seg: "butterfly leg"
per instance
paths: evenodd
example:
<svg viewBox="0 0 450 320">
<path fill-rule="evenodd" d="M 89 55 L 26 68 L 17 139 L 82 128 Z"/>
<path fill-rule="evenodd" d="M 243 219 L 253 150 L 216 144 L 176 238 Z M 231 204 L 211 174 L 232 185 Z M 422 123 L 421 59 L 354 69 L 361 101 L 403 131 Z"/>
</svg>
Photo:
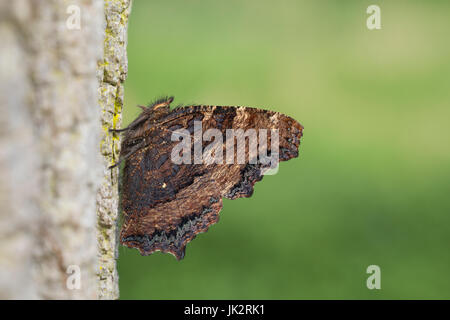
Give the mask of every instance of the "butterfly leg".
<svg viewBox="0 0 450 320">
<path fill-rule="evenodd" d="M 109 131 L 110 132 L 118 133 L 121 132 L 126 131 L 130 129 L 130 127 L 125 127 L 127 128 L 118 129 L 114 129 L 110 128 Z"/>
<path fill-rule="evenodd" d="M 109 167 L 108 169 L 112 169 L 118 166 L 123 161 L 127 159 L 135 153 L 145 147 L 145 141 L 142 141 L 142 142 L 134 146 L 133 147 L 130 152 L 123 156 L 120 156 L 118 161 L 114 164 Z"/>
</svg>

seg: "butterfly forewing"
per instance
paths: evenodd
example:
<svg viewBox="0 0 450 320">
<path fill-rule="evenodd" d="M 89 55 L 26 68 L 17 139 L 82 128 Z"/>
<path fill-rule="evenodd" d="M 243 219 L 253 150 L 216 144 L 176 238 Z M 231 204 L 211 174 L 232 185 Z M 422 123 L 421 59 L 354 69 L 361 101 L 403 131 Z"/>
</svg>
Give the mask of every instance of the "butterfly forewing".
<svg viewBox="0 0 450 320">
<path fill-rule="evenodd" d="M 123 141 L 121 155 L 127 156 L 123 172 L 121 205 L 124 217 L 120 238 L 122 244 L 137 249 L 144 255 L 159 251 L 171 253 L 178 259 L 183 259 L 186 245 L 199 233 L 207 231 L 210 226 L 218 221 L 223 197 L 231 199 L 251 196 L 254 184 L 261 179 L 269 164 L 258 162 L 260 151 L 270 155 L 273 151 L 271 141 L 276 135 L 268 134 L 265 146 L 259 139 L 259 135 L 277 130 L 278 151 L 277 156 L 281 162 L 297 156 L 303 128 L 296 120 L 277 112 L 247 107 L 189 106 L 153 113 L 146 122 L 126 135 Z M 180 157 L 174 159 L 174 148 L 180 147 L 181 140 L 189 142 L 190 155 L 180 163 Z M 230 132 L 249 133 L 239 161 L 237 136 L 231 136 Z M 256 130 L 257 147 L 251 147 L 252 130 Z M 216 156 L 222 153 L 222 162 Z M 189 140 L 184 140 L 185 135 L 189 135 Z M 198 136 L 199 125 L 202 130 Z"/>
</svg>

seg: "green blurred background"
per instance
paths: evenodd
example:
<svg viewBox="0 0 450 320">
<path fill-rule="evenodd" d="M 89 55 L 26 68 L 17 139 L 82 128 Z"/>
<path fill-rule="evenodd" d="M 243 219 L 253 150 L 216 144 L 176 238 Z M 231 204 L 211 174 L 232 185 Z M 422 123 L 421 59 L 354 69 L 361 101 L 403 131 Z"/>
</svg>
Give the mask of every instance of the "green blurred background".
<svg viewBox="0 0 450 320">
<path fill-rule="evenodd" d="M 256 184 L 254 195 L 249 199 L 225 200 L 220 222 L 188 244 L 185 259 L 179 262 L 171 255 L 158 253 L 142 258 L 136 250 L 121 247 L 119 262 L 121 299 L 349 299 L 450 298 L 450 148 L 450 1 L 248 1 L 190 1 L 134 0 L 130 21 L 128 45 L 129 75 L 126 82 L 124 126 L 141 111 L 134 105 L 146 103 L 163 94 L 175 95 L 175 103 L 254 106 L 280 111 L 298 120 L 305 128 L 300 150 L 300 157 L 281 164 L 279 173 Z M 366 26 L 366 9 L 371 3 L 381 6 L 382 29 L 370 31 Z M 373 263 L 381 267 L 381 290 L 368 290 L 366 268 Z"/>
</svg>

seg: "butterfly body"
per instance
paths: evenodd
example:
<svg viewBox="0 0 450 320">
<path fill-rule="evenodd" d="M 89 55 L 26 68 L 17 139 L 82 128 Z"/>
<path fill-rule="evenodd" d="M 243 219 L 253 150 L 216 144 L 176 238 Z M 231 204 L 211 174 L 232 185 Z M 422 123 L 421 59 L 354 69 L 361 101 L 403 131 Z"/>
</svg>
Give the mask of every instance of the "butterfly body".
<svg viewBox="0 0 450 320">
<path fill-rule="evenodd" d="M 254 184 L 261 179 L 270 165 L 258 162 L 262 154 L 275 154 L 273 141 L 275 136 L 279 142 L 279 149 L 276 154 L 281 162 L 298 156 L 298 149 L 303 128 L 296 120 L 277 112 L 245 107 L 199 106 L 180 107 L 171 111 L 169 105 L 173 98 L 159 100 L 143 110 L 136 120 L 127 127 L 122 144 L 120 161 L 125 160 L 121 189 L 121 207 L 123 211 L 124 221 L 121 229 L 120 240 L 123 245 L 138 249 L 143 256 L 158 251 L 171 253 L 178 259 L 183 259 L 186 245 L 199 233 L 207 231 L 210 226 L 218 221 L 223 197 L 231 199 L 251 196 Z M 189 136 L 187 145 L 192 147 L 193 152 L 183 159 L 188 161 L 181 163 L 174 161 L 175 149 L 180 142 L 173 135 L 178 132 L 183 140 Z M 237 136 L 230 136 L 234 131 L 242 133 L 256 133 L 257 145 L 253 150 L 250 143 L 251 134 L 243 138 L 250 142 L 244 146 L 245 161 L 239 161 Z M 258 138 L 267 132 L 273 132 L 267 139 L 267 144 L 262 143 Z M 206 137 L 206 132 L 214 132 L 214 139 Z M 197 135 L 197 128 L 201 127 L 201 133 Z M 214 151 L 206 153 L 207 148 Z"/>
</svg>

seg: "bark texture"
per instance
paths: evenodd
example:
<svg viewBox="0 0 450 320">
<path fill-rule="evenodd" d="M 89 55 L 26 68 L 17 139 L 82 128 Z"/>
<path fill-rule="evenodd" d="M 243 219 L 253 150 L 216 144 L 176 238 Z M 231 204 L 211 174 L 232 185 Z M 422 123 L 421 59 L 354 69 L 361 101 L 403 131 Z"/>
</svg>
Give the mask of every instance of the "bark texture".
<svg viewBox="0 0 450 320">
<path fill-rule="evenodd" d="M 126 52 L 128 19 L 131 8 L 131 0 L 106 0 L 105 5 L 106 28 L 105 32 L 103 61 L 98 66 L 99 92 L 99 102 L 102 112 L 102 132 L 100 148 L 103 159 L 103 176 L 97 198 L 98 228 L 98 240 L 100 257 L 99 264 L 99 280 L 98 298 L 103 299 L 117 299 L 119 295 L 118 284 L 118 275 L 116 265 L 116 260 L 118 256 L 118 220 L 119 216 L 118 207 L 119 193 L 118 195 L 119 172 L 118 167 L 111 169 L 107 168 L 118 160 L 120 151 L 120 136 L 109 132 L 109 128 L 120 128 L 122 115 L 124 89 L 123 84 L 127 75 L 127 56 Z"/>
<path fill-rule="evenodd" d="M 106 126 L 119 124 L 123 92 L 122 82 L 126 74 L 125 41 L 128 1 L 77 0 L 70 1 L 50 0 L 43 1 L 15 0 L 0 2 L 0 35 L 2 42 L 0 57 L 0 171 L 0 298 L 7 299 L 77 299 L 114 298 L 118 296 L 115 264 L 116 252 L 115 238 L 117 213 L 117 173 L 104 169 L 118 153 L 118 142 L 106 133 Z M 104 40 L 105 16 L 109 26 Z M 77 286 L 77 274 L 80 270 L 80 287 Z M 102 162 L 99 152 L 99 145 L 104 158 Z M 103 45 L 106 58 L 102 59 Z M 98 244 L 100 243 L 100 264 Z"/>
</svg>

